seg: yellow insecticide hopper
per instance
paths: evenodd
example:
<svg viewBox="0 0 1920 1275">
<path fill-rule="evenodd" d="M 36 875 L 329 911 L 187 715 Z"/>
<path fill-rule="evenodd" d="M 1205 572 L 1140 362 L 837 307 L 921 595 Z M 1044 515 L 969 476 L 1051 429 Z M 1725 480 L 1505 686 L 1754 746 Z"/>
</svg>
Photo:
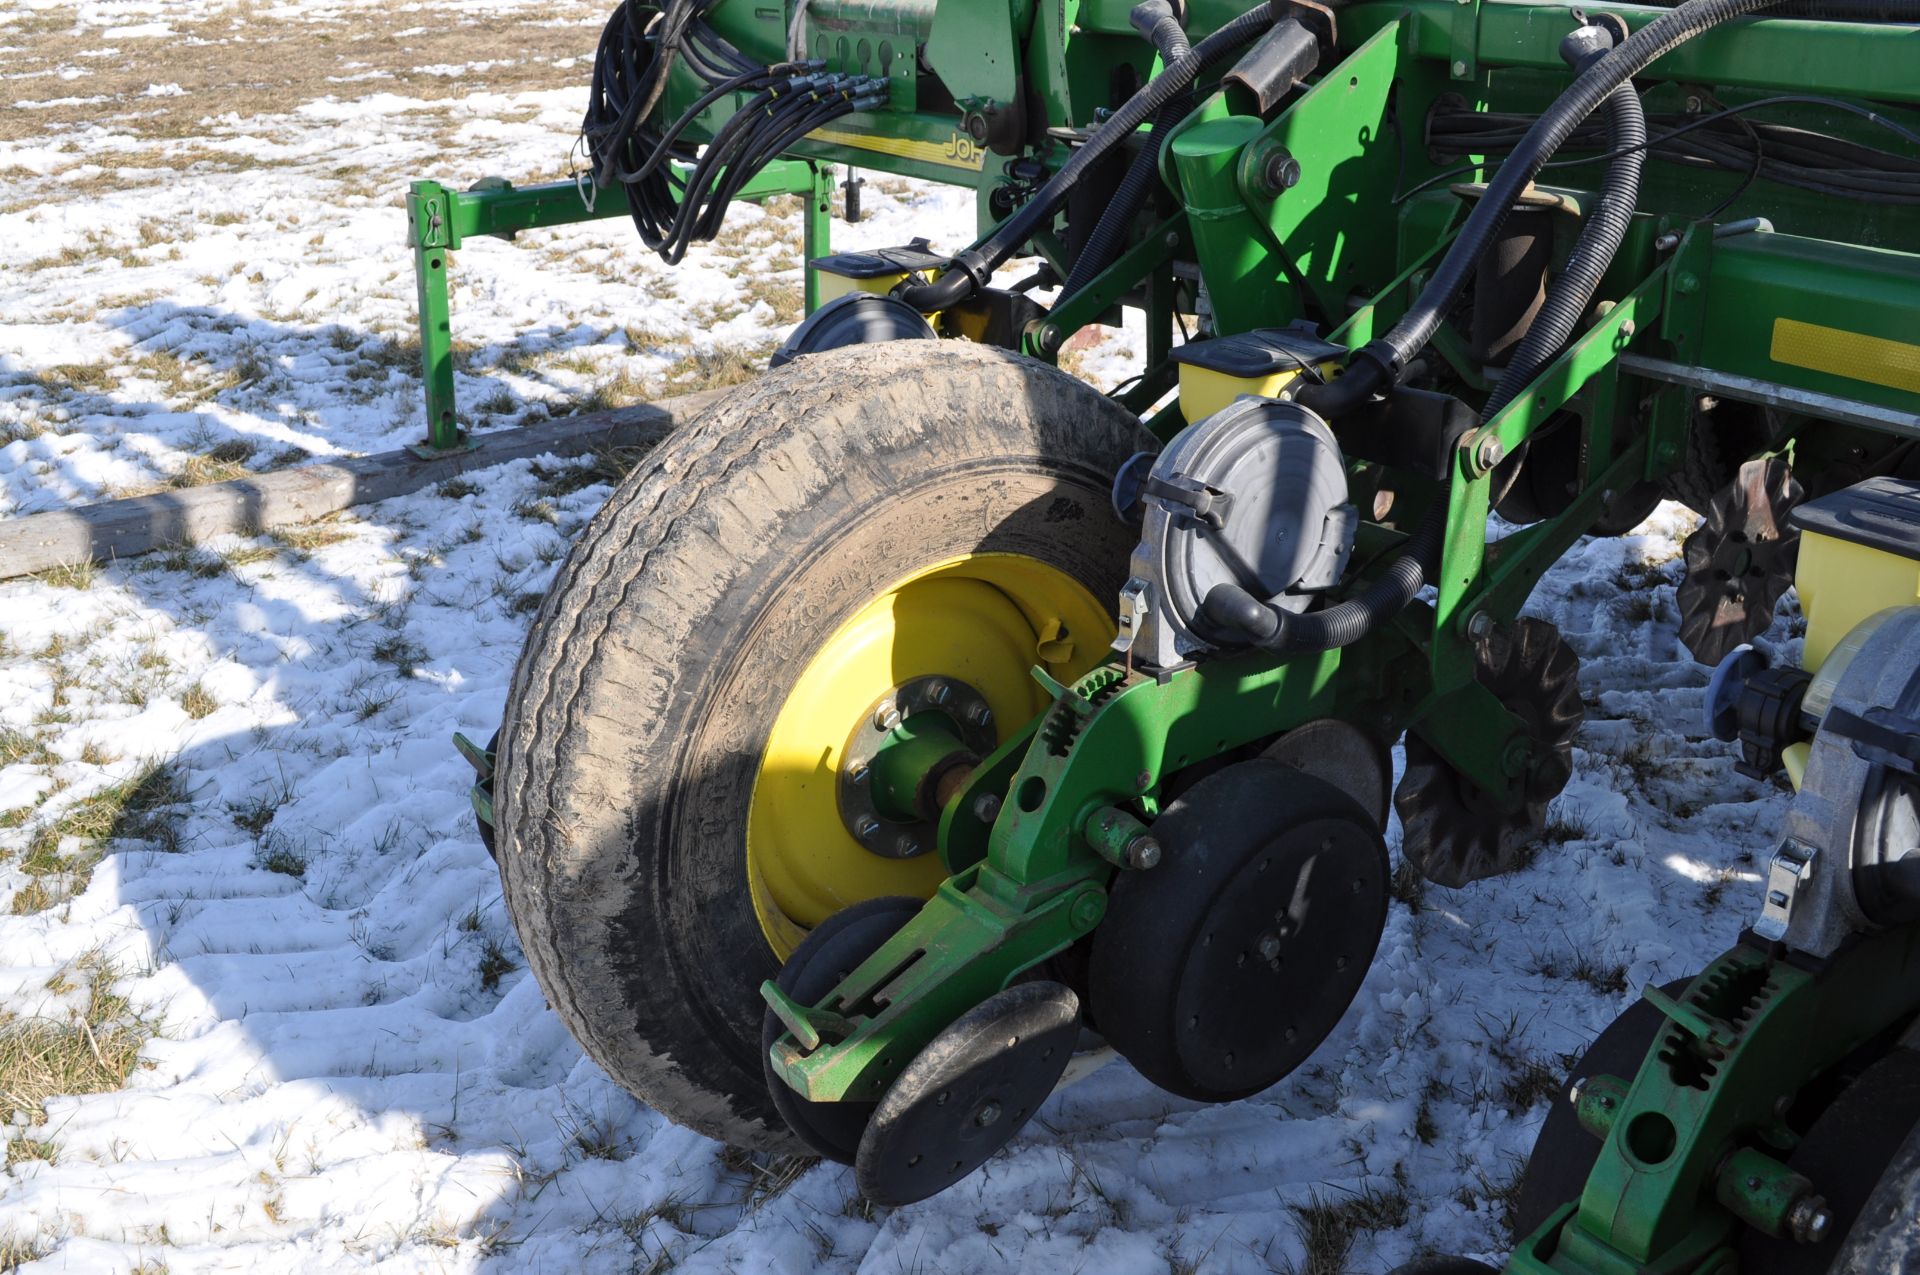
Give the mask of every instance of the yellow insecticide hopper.
<svg viewBox="0 0 1920 1275">
<path fill-rule="evenodd" d="M 947 258 L 930 250 L 925 240 L 917 240 L 905 246 L 839 253 L 810 260 L 808 264 L 818 274 L 821 305 L 851 291 L 885 295 L 914 272 L 933 271 L 946 264 Z"/>
<path fill-rule="evenodd" d="M 1794 581 L 1808 622 L 1802 666 L 1815 673 L 1850 631 L 1871 615 L 1891 607 L 1914 604 L 1920 597 L 1920 481 L 1878 476 L 1797 507 L 1790 520 L 1803 531 Z"/>
<path fill-rule="evenodd" d="M 1188 422 L 1196 422 L 1215 413 L 1243 395 L 1277 398 L 1288 392 L 1303 375 L 1314 382 L 1327 380 L 1339 373 L 1346 351 L 1307 332 L 1290 328 L 1265 328 L 1180 346 L 1171 355 L 1179 365 L 1179 390 L 1182 413 Z"/>
</svg>

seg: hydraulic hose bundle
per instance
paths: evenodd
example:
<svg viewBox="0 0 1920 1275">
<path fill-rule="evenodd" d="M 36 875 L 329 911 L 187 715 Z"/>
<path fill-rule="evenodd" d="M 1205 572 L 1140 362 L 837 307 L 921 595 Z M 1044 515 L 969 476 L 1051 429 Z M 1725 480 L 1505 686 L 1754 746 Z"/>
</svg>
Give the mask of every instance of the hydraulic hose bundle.
<svg viewBox="0 0 1920 1275">
<path fill-rule="evenodd" d="M 1005 262 L 1055 214 L 1080 176 L 1187 89 L 1207 66 L 1260 36 L 1276 18 L 1270 4 L 1262 4 L 1227 23 L 1171 62 L 1105 121 L 1032 198 L 977 246 L 956 256 L 939 279 L 929 283 L 907 285 L 893 294 L 925 314 L 955 305 L 987 284 L 994 269 Z"/>
<path fill-rule="evenodd" d="M 1433 335 L 1449 307 L 1497 235 L 1522 190 L 1594 110 L 1622 90 L 1631 98 L 1631 77 L 1686 40 L 1729 19 L 1766 8 L 1776 0 L 1687 0 L 1607 52 L 1592 51 L 1571 87 L 1542 113 L 1497 173 L 1415 303 L 1387 334 L 1363 348 L 1343 376 L 1302 390 L 1299 403 L 1334 421 L 1392 386 Z M 1297 651 L 1325 650 L 1354 643 L 1410 603 L 1436 569 L 1444 531 L 1444 509 L 1436 509 L 1416 529 L 1402 551 L 1358 596 L 1321 611 L 1296 615 L 1275 608 L 1236 585 L 1219 585 L 1208 596 L 1204 607 L 1209 618 L 1266 648 Z M 1609 172 L 1608 192 L 1614 199 L 1583 233 L 1578 272 L 1560 280 L 1534 325 L 1551 324 L 1530 346 L 1524 340 L 1502 384 L 1509 399 L 1563 342 L 1613 255 L 1631 212 L 1640 169 L 1637 163 L 1630 169 Z M 1637 130 L 1643 144 L 1645 126 L 1635 98 L 1632 108 L 1619 103 L 1609 110 L 1609 128 Z M 1551 332 L 1564 322 L 1567 330 L 1555 341 Z M 1521 364 L 1534 359 L 1531 373 Z"/>
<path fill-rule="evenodd" d="M 1193 109 L 1191 90 L 1182 90 L 1155 114 L 1150 139 L 1129 164 L 1110 201 L 1072 265 L 1060 295 L 1072 296 L 1118 256 L 1126 233 L 1157 180 L 1159 154 L 1174 126 Z M 1165 64 L 1172 64 L 1191 51 L 1191 45 L 1168 0 L 1145 0 L 1130 12 L 1130 21 L 1155 47 Z"/>
<path fill-rule="evenodd" d="M 714 0 L 675 0 L 656 15 L 633 0 L 625 0 L 604 29 L 595 60 L 589 109 L 582 128 L 597 186 L 625 185 L 634 221 L 645 243 L 670 264 L 680 261 L 691 242 L 713 238 L 739 189 L 767 163 L 807 133 L 853 111 L 876 109 L 887 101 L 885 78 L 824 73 L 824 61 L 755 65 L 705 23 L 701 16 Z M 679 117 L 661 129 L 649 123 L 673 65 L 681 59 L 708 87 Z M 722 126 L 701 152 L 680 138 L 693 121 L 723 96 L 754 93 Z"/>
</svg>

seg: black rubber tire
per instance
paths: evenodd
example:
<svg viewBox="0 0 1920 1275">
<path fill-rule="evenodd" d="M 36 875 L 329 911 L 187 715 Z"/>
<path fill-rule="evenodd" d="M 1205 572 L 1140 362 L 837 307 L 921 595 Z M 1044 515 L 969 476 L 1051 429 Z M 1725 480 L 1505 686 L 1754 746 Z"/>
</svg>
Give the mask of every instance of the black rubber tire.
<svg viewBox="0 0 1920 1275">
<path fill-rule="evenodd" d="M 1632 1083 L 1666 1018 L 1649 1000 L 1637 1000 L 1599 1034 L 1555 1093 L 1519 1184 L 1510 1217 L 1516 1238 L 1531 1236 L 1557 1208 L 1580 1198 L 1603 1144 L 1581 1126 L 1567 1095 L 1572 1081 L 1595 1075 L 1613 1075 Z M 1668 982 L 1661 990 L 1678 999 L 1692 981 L 1691 977 Z"/>
<path fill-rule="evenodd" d="M 813 929 L 782 966 L 776 982 L 780 989 L 804 1004 L 812 1006 L 919 913 L 923 901 L 909 897 L 883 896 L 840 910 Z M 877 1104 L 813 1102 L 798 1095 L 774 1072 L 770 1052 L 787 1028 L 769 1007 L 762 1012 L 761 1055 L 764 1079 L 775 1108 L 796 1136 L 821 1157 L 852 1165 L 864 1130 Z"/>
<path fill-rule="evenodd" d="M 1841 1268 L 1840 1257 L 1854 1247 L 1871 1247 L 1873 1240 L 1866 1232 L 1893 1231 L 1888 1210 L 1878 1210 L 1855 1244 L 1857 1222 L 1904 1144 L 1920 1123 L 1920 1053 L 1898 1046 L 1863 1070 L 1820 1114 L 1788 1160 L 1788 1167 L 1808 1177 L 1834 1214 L 1829 1238 L 1823 1243 L 1806 1245 L 1775 1239 L 1750 1228 L 1740 1228 L 1736 1240 L 1742 1275 L 1822 1275 Z M 1908 1199 L 1907 1229 L 1920 1206 Z"/>
<path fill-rule="evenodd" d="M 1152 825 L 1163 856 L 1152 870 L 1122 873 L 1114 884 L 1103 924 L 1095 930 L 1089 979 L 1091 1016 L 1109 1042 L 1149 1081 L 1175 1094 L 1202 1102 L 1232 1101 L 1265 1090 L 1309 1058 L 1352 1003 L 1375 953 L 1388 913 L 1390 865 L 1375 817 L 1333 784 L 1268 758 L 1239 762 L 1205 778 L 1167 808 Z M 1236 912 L 1277 893 L 1287 922 L 1279 957 L 1270 963 L 1236 948 L 1252 941 Z M 1214 925 L 1223 925 L 1225 941 L 1216 946 Z"/>
<path fill-rule="evenodd" d="M 756 989 L 779 965 L 753 910 L 744 841 L 751 792 L 772 719 L 816 647 L 867 601 L 903 577 L 966 552 L 1020 553 L 1056 567 L 1105 600 L 1123 585 L 1134 535 L 1107 513 L 1111 477 L 1121 461 L 1155 444 L 1134 415 L 1058 370 L 1002 351 L 946 341 L 893 343 L 812 354 L 745 385 L 652 451 L 580 536 L 537 614 L 511 686 L 496 764 L 496 813 L 504 894 L 533 974 L 577 1041 L 618 1082 L 678 1123 L 739 1146 L 772 1151 L 804 1150 L 774 1111 L 758 1056 L 763 1007 Z"/>
</svg>

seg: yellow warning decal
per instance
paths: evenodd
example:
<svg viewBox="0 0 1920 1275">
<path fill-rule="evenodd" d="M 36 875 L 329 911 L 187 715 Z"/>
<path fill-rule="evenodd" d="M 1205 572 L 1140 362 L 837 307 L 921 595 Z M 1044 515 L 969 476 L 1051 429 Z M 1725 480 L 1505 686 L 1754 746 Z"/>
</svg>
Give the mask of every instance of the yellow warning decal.
<svg viewBox="0 0 1920 1275">
<path fill-rule="evenodd" d="M 1914 393 L 1920 393 L 1920 345 L 1783 318 L 1775 320 L 1770 355 L 1777 362 Z"/>
<path fill-rule="evenodd" d="M 812 140 L 977 172 L 984 166 L 985 150 L 966 135 L 955 132 L 947 142 L 929 142 L 852 133 L 822 127 L 806 135 Z"/>
</svg>

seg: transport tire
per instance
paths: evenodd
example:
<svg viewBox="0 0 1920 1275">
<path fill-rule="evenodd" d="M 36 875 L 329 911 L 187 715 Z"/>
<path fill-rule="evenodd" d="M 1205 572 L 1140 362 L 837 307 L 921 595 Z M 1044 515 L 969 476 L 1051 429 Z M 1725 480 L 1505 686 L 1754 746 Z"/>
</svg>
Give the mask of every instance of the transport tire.
<svg viewBox="0 0 1920 1275">
<path fill-rule="evenodd" d="M 534 977 L 582 1047 L 621 1084 L 677 1122 L 736 1145 L 783 1152 L 803 1149 L 774 1110 L 762 1077 L 760 984 L 825 916 L 870 897 L 929 895 L 946 875 L 929 841 L 909 858 L 865 846 L 843 819 L 837 767 L 859 728 L 899 685 L 945 678 L 968 689 L 995 742 L 1006 740 L 1049 702 L 1028 671 L 1037 662 L 1064 679 L 1090 669 L 1107 650 L 1134 535 L 1108 513 L 1110 480 L 1122 460 L 1155 444 L 1134 415 L 1057 369 L 998 350 L 945 340 L 855 347 L 807 356 L 745 385 L 648 455 L 580 536 L 537 614 L 511 685 L 496 763 L 496 829 L 505 897 Z"/>
</svg>

